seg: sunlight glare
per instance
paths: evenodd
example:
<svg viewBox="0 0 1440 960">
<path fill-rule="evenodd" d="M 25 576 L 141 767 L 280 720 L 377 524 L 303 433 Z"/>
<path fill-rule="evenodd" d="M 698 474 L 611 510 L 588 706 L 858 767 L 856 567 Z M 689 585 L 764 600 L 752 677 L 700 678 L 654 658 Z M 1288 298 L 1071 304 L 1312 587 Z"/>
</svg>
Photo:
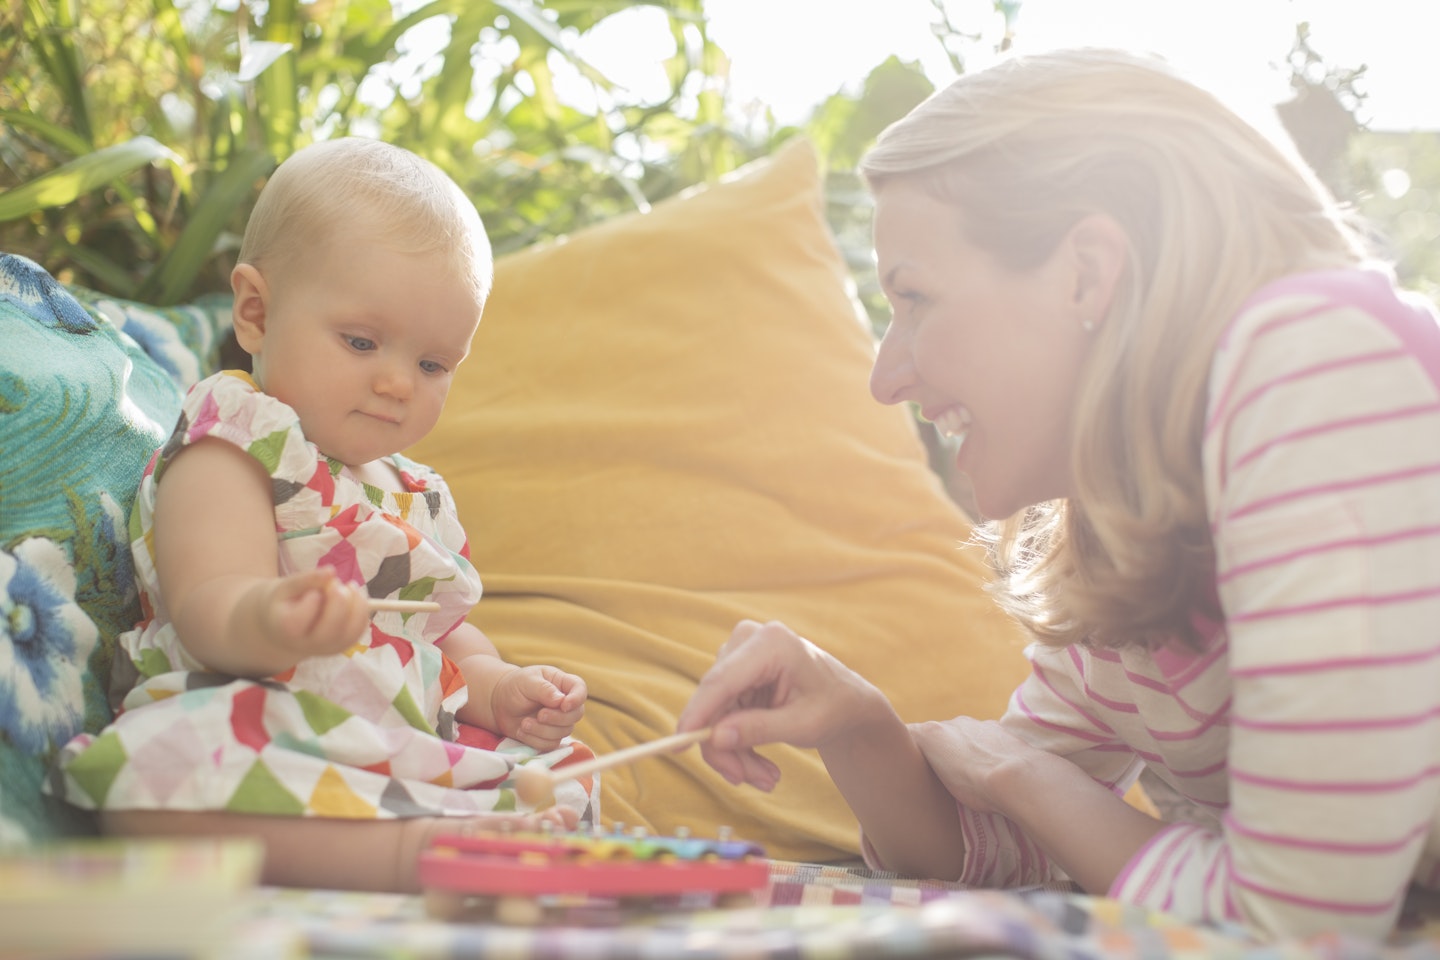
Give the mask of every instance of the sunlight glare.
<svg viewBox="0 0 1440 960">
<path fill-rule="evenodd" d="M 1309 22 L 1311 46 L 1333 67 L 1368 67 L 1359 88 L 1370 96 L 1360 108 L 1360 119 L 1374 129 L 1440 129 L 1440 77 L 1431 48 L 1440 31 L 1440 4 L 1407 0 L 1217 0 L 1187 4 L 1176 0 L 1020 0 L 1014 28 L 1016 53 L 1077 45 L 1119 46 L 1157 53 L 1248 116 L 1289 98 L 1289 68 L 1286 61 L 1300 21 Z M 854 93 L 867 73 L 890 55 L 919 63 L 937 86 L 954 77 L 930 25 L 937 20 L 936 2 L 943 3 L 957 29 L 980 36 L 961 45 L 967 70 L 979 69 L 994 60 L 1002 20 L 987 0 L 848 0 L 842 5 L 826 0 L 706 0 L 711 35 L 732 58 L 732 85 L 739 98 L 767 102 L 782 123 L 801 122 L 819 102 L 842 88 Z"/>
<path fill-rule="evenodd" d="M 1400 199 L 1409 191 L 1412 182 L 1409 173 L 1403 169 L 1393 168 L 1383 172 L 1380 177 L 1381 185 L 1387 195 L 1392 199 Z"/>
</svg>

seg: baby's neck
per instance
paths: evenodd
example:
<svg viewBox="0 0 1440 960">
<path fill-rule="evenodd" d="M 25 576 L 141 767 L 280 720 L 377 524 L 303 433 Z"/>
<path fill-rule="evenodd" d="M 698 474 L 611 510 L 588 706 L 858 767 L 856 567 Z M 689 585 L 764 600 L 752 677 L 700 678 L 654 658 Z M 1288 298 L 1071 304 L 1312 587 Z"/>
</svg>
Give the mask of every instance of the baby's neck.
<svg viewBox="0 0 1440 960">
<path fill-rule="evenodd" d="M 405 488 L 397 469 L 389 458 L 382 458 L 360 465 L 347 467 L 351 474 L 361 482 L 386 491 L 403 492 Z"/>
</svg>

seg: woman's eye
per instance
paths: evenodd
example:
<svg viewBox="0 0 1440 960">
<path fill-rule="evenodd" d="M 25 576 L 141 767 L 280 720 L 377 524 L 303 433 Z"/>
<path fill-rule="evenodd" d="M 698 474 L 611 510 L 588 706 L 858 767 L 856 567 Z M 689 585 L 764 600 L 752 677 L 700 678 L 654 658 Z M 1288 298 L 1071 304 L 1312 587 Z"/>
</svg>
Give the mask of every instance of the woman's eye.
<svg viewBox="0 0 1440 960">
<path fill-rule="evenodd" d="M 891 309 L 892 317 L 898 318 L 904 315 L 912 316 L 924 307 L 927 301 L 924 295 L 912 290 L 897 290 L 891 294 Z"/>
<path fill-rule="evenodd" d="M 346 335 L 345 340 L 351 348 L 361 352 L 367 352 L 375 349 L 376 345 L 374 341 L 368 338 L 356 336 L 350 336 Z"/>
</svg>

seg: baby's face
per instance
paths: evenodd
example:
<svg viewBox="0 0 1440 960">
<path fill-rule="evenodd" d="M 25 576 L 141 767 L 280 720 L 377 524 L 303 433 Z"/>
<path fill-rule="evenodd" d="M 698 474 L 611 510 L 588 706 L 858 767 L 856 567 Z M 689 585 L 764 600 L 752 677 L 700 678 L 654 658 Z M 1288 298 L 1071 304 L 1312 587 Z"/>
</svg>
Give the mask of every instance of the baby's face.
<svg viewBox="0 0 1440 960">
<path fill-rule="evenodd" d="M 442 256 L 396 253 L 375 242 L 352 245 L 337 244 L 327 251 L 306 251 L 303 264 L 284 265 L 271 282 L 264 337 L 255 359 L 255 375 L 262 389 L 296 409 L 307 438 L 326 454 L 354 468 L 403 450 L 425 436 L 437 422 L 457 367 L 467 354 L 482 311 L 471 288 Z"/>
</svg>

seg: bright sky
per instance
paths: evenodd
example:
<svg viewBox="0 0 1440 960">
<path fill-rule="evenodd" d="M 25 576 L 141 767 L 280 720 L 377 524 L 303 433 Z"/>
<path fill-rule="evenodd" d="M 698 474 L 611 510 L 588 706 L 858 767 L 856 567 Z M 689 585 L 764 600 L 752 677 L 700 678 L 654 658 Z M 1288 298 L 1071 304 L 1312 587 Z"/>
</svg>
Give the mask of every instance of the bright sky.
<svg viewBox="0 0 1440 960">
<path fill-rule="evenodd" d="M 1017 51 L 1072 45 L 1104 45 L 1137 48 L 1162 54 L 1185 73 L 1242 109 L 1273 105 L 1289 97 L 1287 58 L 1297 22 L 1309 21 L 1311 45 L 1331 66 L 1368 68 L 1359 90 L 1368 94 L 1360 119 L 1376 130 L 1440 129 L 1440 4 L 1430 0 L 1021 0 L 1015 30 Z M 853 91 L 870 69 L 891 55 L 921 62 L 934 83 L 942 84 L 954 76 L 929 26 L 936 15 L 933 0 L 706 0 L 712 38 L 732 57 L 731 87 L 740 98 L 768 102 L 781 122 L 801 121 L 816 104 L 843 87 Z M 964 47 L 970 70 L 984 66 L 1002 28 L 990 0 L 946 0 L 955 24 L 966 31 L 983 32 L 982 40 Z M 631 31 L 624 56 L 606 57 L 593 47 L 585 52 L 619 83 L 643 82 L 632 71 L 653 65 Z"/>
</svg>

